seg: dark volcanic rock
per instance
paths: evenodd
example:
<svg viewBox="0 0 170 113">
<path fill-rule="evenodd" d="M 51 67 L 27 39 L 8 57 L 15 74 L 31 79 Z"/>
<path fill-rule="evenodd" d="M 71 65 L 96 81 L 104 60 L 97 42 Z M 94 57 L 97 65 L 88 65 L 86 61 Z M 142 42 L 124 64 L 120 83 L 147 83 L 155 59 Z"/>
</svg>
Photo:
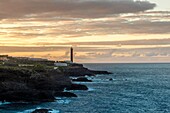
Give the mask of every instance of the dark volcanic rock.
<svg viewBox="0 0 170 113">
<path fill-rule="evenodd" d="M 111 72 L 105 71 L 99 71 L 91 70 L 89 71 L 95 74 L 113 74 Z"/>
<path fill-rule="evenodd" d="M 16 82 L 8 81 L 3 81 L 5 82 L 1 82 L 0 85 L 0 92 L 3 91 L 1 92 L 10 91 L 19 91 L 26 90 L 30 90 L 29 86 L 28 88 L 27 86 L 25 83 L 21 82 L 18 82 L 14 81 Z"/>
<path fill-rule="evenodd" d="M 112 77 L 111 79 L 110 77 L 109 81 L 113 81 Z"/>
<path fill-rule="evenodd" d="M 90 70 L 87 68 L 83 67 L 83 65 L 81 64 L 73 64 L 63 69 L 63 72 L 69 76 L 74 76 L 78 77 L 79 76 L 87 76 L 85 75 L 90 76 L 95 76 L 97 74 L 113 74 L 111 72 L 105 71 L 100 71 Z"/>
<path fill-rule="evenodd" d="M 95 76 L 95 74 L 87 69 L 88 68 L 81 67 L 83 66 L 71 66 L 69 67 L 64 69 L 63 71 L 66 75 L 71 76 L 77 76 L 75 77 L 82 76 L 87 76 L 85 75 L 91 76 Z"/>
<path fill-rule="evenodd" d="M 88 79 L 84 77 L 79 77 L 81 78 L 73 79 L 72 80 L 72 81 L 81 82 L 92 82 L 92 80 L 88 80 Z"/>
<path fill-rule="evenodd" d="M 71 81 L 69 77 L 64 75 L 63 73 L 58 72 L 55 70 L 51 70 L 45 71 L 40 73 L 32 71 L 28 69 L 22 69 L 14 67 L 10 68 L 2 68 L 1 66 L 0 71 L 0 101 L 15 102 L 29 102 L 40 101 L 38 102 L 54 101 L 55 99 L 53 93 L 53 91 L 63 91 L 64 89 L 65 88 L 71 86 Z"/>
<path fill-rule="evenodd" d="M 50 70 L 52 71 L 49 71 L 45 73 L 41 73 L 34 75 L 33 75 L 30 77 L 29 86 L 35 89 L 40 90 L 47 90 L 62 91 L 64 90 L 64 88 L 71 85 L 71 81 L 69 77 L 69 76 L 64 75 L 63 73 L 59 73 L 59 72 L 55 70 Z"/>
<path fill-rule="evenodd" d="M 78 84 L 72 84 L 71 86 L 66 88 L 66 90 L 88 90 L 87 86 Z"/>
<path fill-rule="evenodd" d="M 25 69 L 21 69 L 15 68 L 17 69 L 13 68 L 0 68 L 0 81 L 3 81 L 1 82 L 6 81 L 14 81 L 21 82 L 25 81 L 26 82 L 31 75 L 33 73 L 29 70 Z"/>
<path fill-rule="evenodd" d="M 55 92 L 54 96 L 55 95 L 57 97 L 77 97 L 77 95 L 73 93 L 69 92 Z"/>
<path fill-rule="evenodd" d="M 53 110 L 50 109 L 37 109 L 31 113 L 51 113 L 49 112 Z"/>
<path fill-rule="evenodd" d="M 34 90 L 36 91 L 30 91 L 26 90 L 24 91 L 8 91 L 0 94 L 0 101 L 15 102 L 50 102 L 55 100 L 54 95 L 53 97 L 52 92 L 44 91 L 38 91 Z"/>
<path fill-rule="evenodd" d="M 73 63 L 72 64 L 68 64 L 73 67 L 74 66 L 84 67 L 83 66 L 83 64 Z"/>
<path fill-rule="evenodd" d="M 83 76 L 87 75 L 90 76 L 95 76 L 95 74 L 112 74 L 106 71 L 96 71 L 90 70 L 86 68 L 81 64 L 72 64 L 67 67 L 65 67 L 60 70 L 55 70 L 52 68 L 47 68 L 49 69 L 43 68 L 39 68 L 38 71 L 35 69 L 23 67 L 11 66 L 1 66 L 0 69 L 0 101 L 15 102 L 46 102 L 53 101 L 55 100 L 55 96 L 64 97 L 76 97 L 78 96 L 74 94 L 69 92 L 62 92 L 65 88 L 68 90 L 88 90 L 88 88 L 84 85 L 76 84 L 72 84 L 70 79 L 69 76 L 75 76 L 79 77 L 82 76 L 84 77 L 76 79 L 73 79 L 73 81 L 86 82 L 92 82 Z"/>
</svg>

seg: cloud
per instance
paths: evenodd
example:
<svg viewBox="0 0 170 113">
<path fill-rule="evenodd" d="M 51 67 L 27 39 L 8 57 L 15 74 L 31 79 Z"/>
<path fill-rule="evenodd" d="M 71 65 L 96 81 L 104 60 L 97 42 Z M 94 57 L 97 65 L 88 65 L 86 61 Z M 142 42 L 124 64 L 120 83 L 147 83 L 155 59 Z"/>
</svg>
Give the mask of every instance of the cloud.
<svg viewBox="0 0 170 113">
<path fill-rule="evenodd" d="M 5 19 L 1 21 L 0 22 L 0 27 L 1 31 L 0 32 L 0 36 L 4 37 L 13 38 L 17 38 L 24 39 L 29 38 L 50 37 L 59 38 L 57 37 L 70 38 L 88 36 L 112 35 L 117 34 L 143 34 L 141 35 L 150 34 L 170 34 L 169 25 L 170 27 L 170 12 L 165 11 L 165 12 L 160 11 L 162 12 L 155 11 L 157 12 L 148 12 L 129 14 L 115 15 L 112 17 L 101 18 L 85 19 L 80 19 L 72 18 L 68 19 L 64 18 L 60 18 L 54 19 L 56 18 L 48 19 L 50 18 L 24 19 Z"/>
<path fill-rule="evenodd" d="M 80 47 L 74 49 L 76 54 L 75 57 L 76 62 L 155 62 L 159 61 L 160 62 L 170 62 L 170 47 L 159 47 L 148 48 L 144 48 L 126 49 L 128 48 L 121 49 L 123 48 L 115 49 L 106 48 L 86 47 Z M 69 57 L 68 52 L 69 48 L 65 47 L 8 47 L 2 46 L 4 47 L 0 47 L 0 50 L 1 54 L 7 54 L 17 56 L 37 57 L 40 58 L 47 58 L 53 60 L 69 60 Z"/>
<path fill-rule="evenodd" d="M 0 18 L 18 18 L 23 17 L 27 18 L 32 17 L 63 17 L 82 18 L 94 18 L 110 16 L 110 15 L 124 13 L 130 13 L 148 10 L 154 8 L 156 4 L 144 1 L 122 0 L 104 0 L 106 1 L 100 0 L 5 0 L 1 0 L 0 5 Z"/>
<path fill-rule="evenodd" d="M 59 47 L 61 46 L 55 47 L 23 47 L 9 46 L 0 46 L 0 52 L 3 53 L 19 52 L 46 52 L 59 51 L 64 50 L 62 51 L 69 49 L 68 47 Z"/>
<path fill-rule="evenodd" d="M 156 45 L 154 46 L 159 45 L 170 45 L 170 38 L 163 38 L 161 39 L 147 39 L 137 40 L 133 40 L 117 41 L 96 41 L 84 42 L 80 42 L 64 43 L 59 43 L 45 42 L 33 43 L 36 45 L 49 45 L 47 46 L 54 45 L 81 45 L 79 46 L 83 45 L 87 46 L 96 45 L 100 46 L 107 45 L 112 45 L 112 46 L 116 45 L 122 47 L 120 46 L 127 45 L 136 45 L 134 46 L 143 45 Z"/>
</svg>

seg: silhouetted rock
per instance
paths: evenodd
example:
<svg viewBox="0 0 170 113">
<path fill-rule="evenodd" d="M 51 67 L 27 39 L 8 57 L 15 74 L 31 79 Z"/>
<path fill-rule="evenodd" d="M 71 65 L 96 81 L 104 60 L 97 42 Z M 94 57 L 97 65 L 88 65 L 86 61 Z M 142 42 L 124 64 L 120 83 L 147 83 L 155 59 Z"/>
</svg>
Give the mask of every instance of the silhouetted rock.
<svg viewBox="0 0 170 113">
<path fill-rule="evenodd" d="M 97 74 L 113 74 L 110 72 L 106 71 L 102 71 L 90 70 L 87 68 L 83 67 L 83 65 L 81 64 L 76 64 L 74 63 L 69 66 L 64 68 L 63 71 L 66 75 L 71 76 L 77 76 L 75 77 L 82 76 L 87 76 L 85 75 L 90 76 L 95 76 Z"/>
<path fill-rule="evenodd" d="M 76 66 L 83 67 L 83 64 L 74 63 L 70 63 L 72 64 L 69 64 L 69 66 L 73 66 L 71 67 Z"/>
<path fill-rule="evenodd" d="M 111 79 L 110 77 L 109 81 L 113 81 L 112 77 Z"/>
<path fill-rule="evenodd" d="M 66 88 L 66 90 L 88 90 L 87 86 L 78 84 L 72 84 L 72 85 Z"/>
<path fill-rule="evenodd" d="M 30 78 L 29 85 L 33 88 L 39 90 L 47 90 L 62 91 L 64 90 L 64 88 L 71 85 L 71 81 L 69 77 L 64 75 L 63 73 L 60 73 L 55 70 L 50 70 L 52 71 L 49 71 L 45 73 L 40 73 L 36 75 L 31 76 Z"/>
<path fill-rule="evenodd" d="M 59 97 L 77 97 L 77 95 L 73 93 L 69 92 L 55 92 L 54 96 Z"/>
<path fill-rule="evenodd" d="M 111 72 L 105 71 L 101 71 L 89 70 L 91 72 L 95 74 L 113 74 Z"/>
<path fill-rule="evenodd" d="M 60 91 L 60 92 L 64 90 L 64 88 L 68 87 L 71 85 L 71 81 L 69 77 L 64 75 L 63 73 L 60 73 L 55 70 L 50 70 L 39 73 L 35 72 L 32 72 L 28 69 L 23 69 L 15 68 L 11 67 L 13 68 L 0 68 L 0 101 L 15 102 L 28 102 L 41 101 L 39 102 L 54 101 L 55 99 L 53 93 L 53 91 Z"/>
<path fill-rule="evenodd" d="M 90 76 L 95 76 L 95 74 L 87 69 L 88 68 L 85 68 L 81 66 L 71 66 L 66 68 L 62 71 L 67 75 L 70 76 L 77 76 L 75 77 L 82 76 L 87 76 L 85 75 Z"/>
<path fill-rule="evenodd" d="M 52 92 L 44 91 L 31 90 L 33 91 L 24 90 L 26 91 L 8 91 L 0 94 L 0 101 L 15 102 L 50 102 L 55 100 L 54 95 L 53 97 Z"/>
<path fill-rule="evenodd" d="M 89 80 L 85 77 L 79 77 L 81 78 L 73 79 L 72 80 L 72 81 L 81 82 L 92 82 L 92 80 Z"/>
<path fill-rule="evenodd" d="M 0 71 L 0 80 L 1 82 L 5 81 L 9 81 L 24 82 L 22 81 L 26 82 L 30 76 L 31 76 L 33 72 L 30 71 L 32 70 L 26 69 L 21 69 L 13 67 L 14 68 L 2 68 L 1 66 Z"/>
<path fill-rule="evenodd" d="M 37 109 L 31 113 L 52 113 L 49 111 L 52 111 L 52 109 Z"/>
</svg>

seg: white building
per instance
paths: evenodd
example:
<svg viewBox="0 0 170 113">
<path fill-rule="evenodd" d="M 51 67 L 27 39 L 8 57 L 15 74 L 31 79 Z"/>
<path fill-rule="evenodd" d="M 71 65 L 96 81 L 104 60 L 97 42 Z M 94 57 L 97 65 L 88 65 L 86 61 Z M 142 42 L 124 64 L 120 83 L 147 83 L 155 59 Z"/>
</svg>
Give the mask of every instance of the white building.
<svg viewBox="0 0 170 113">
<path fill-rule="evenodd" d="M 67 63 L 63 63 L 57 62 L 53 64 L 55 65 L 53 66 L 60 67 L 65 67 L 69 65 Z"/>
</svg>

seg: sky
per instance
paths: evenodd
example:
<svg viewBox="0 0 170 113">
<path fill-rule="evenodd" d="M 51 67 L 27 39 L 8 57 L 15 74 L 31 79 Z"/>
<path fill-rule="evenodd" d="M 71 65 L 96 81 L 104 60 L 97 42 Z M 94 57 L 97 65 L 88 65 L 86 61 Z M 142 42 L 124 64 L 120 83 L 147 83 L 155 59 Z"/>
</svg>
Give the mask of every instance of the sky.
<svg viewBox="0 0 170 113">
<path fill-rule="evenodd" d="M 71 45 L 74 49 L 74 57 L 76 62 L 83 63 L 131 63 L 170 62 L 170 9 L 170 0 L 93 0 L 1 0 L 0 5 L 0 54 L 7 54 L 13 56 L 40 58 L 45 58 L 53 60 L 69 60 L 69 52 Z"/>
</svg>

